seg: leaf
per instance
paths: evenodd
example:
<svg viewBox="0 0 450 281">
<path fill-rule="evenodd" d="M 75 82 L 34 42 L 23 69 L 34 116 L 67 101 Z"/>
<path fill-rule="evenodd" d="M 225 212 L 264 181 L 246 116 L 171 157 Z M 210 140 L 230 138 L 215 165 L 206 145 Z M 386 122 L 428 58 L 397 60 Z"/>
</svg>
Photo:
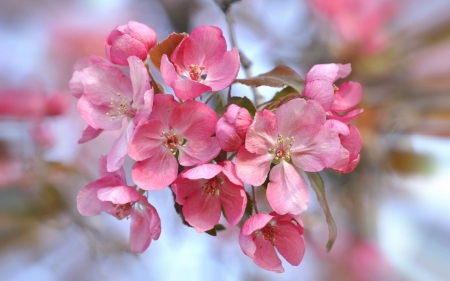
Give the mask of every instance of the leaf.
<svg viewBox="0 0 450 281">
<path fill-rule="evenodd" d="M 170 58 L 171 55 L 175 49 L 179 44 L 188 34 L 186 33 L 180 33 L 182 34 L 175 33 L 171 33 L 166 39 L 162 41 L 151 49 L 149 53 L 152 62 L 158 70 L 160 69 L 161 59 L 161 57 L 165 54 Z"/>
<path fill-rule="evenodd" d="M 318 200 L 324 212 L 328 226 L 329 230 L 329 238 L 326 247 L 327 251 L 330 251 L 336 239 L 337 235 L 337 230 L 336 225 L 329 209 L 328 204 L 326 198 L 324 184 L 322 179 L 319 173 L 313 172 L 306 172 L 307 175 L 311 184 L 311 186 L 314 190 L 316 194 Z"/>
<path fill-rule="evenodd" d="M 256 112 L 256 109 L 252 102 L 246 97 L 233 97 L 229 100 L 228 104 L 221 108 L 217 109 L 216 108 L 216 112 L 219 116 L 219 117 L 223 115 L 226 111 L 229 105 L 231 104 L 235 104 L 243 108 L 247 109 L 253 118 Z"/>
<path fill-rule="evenodd" d="M 216 111 L 223 107 L 223 103 L 222 99 L 220 95 L 218 95 L 217 102 L 215 109 L 215 111 Z"/>
<path fill-rule="evenodd" d="M 300 94 L 296 93 L 292 93 L 287 95 L 286 95 L 268 103 L 265 107 L 265 109 L 272 110 L 279 108 L 282 105 L 296 98 L 300 98 L 301 97 Z"/>
<path fill-rule="evenodd" d="M 286 66 L 277 66 L 272 70 L 268 72 L 251 78 L 245 79 L 236 79 L 236 82 L 249 86 L 256 87 L 262 86 L 277 87 L 282 88 L 280 87 L 291 86 L 296 92 L 300 93 L 303 89 L 303 85 L 304 81 L 295 71 L 290 68 Z"/>
<path fill-rule="evenodd" d="M 214 226 L 215 227 L 209 230 L 204 232 L 212 236 L 217 236 L 217 231 L 222 231 L 227 229 L 221 224 L 217 224 Z"/>
<path fill-rule="evenodd" d="M 290 86 L 286 87 L 280 91 L 276 93 L 272 99 L 272 101 L 274 101 L 287 96 L 293 93 L 296 93 L 296 90 Z"/>
</svg>

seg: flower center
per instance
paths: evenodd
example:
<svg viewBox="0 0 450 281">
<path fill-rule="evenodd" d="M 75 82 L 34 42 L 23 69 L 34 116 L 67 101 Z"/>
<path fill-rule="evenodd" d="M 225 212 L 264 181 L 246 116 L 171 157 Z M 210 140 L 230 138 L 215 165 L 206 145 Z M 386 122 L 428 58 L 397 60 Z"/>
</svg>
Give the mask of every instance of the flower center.
<svg viewBox="0 0 450 281">
<path fill-rule="evenodd" d="M 186 140 L 182 138 L 178 138 L 176 134 L 176 133 L 169 134 L 164 132 L 163 132 L 160 134 L 166 138 L 167 139 L 163 142 L 163 146 L 167 148 L 175 155 L 177 151 L 178 146 L 180 145 L 184 147 L 185 147 Z"/>
<path fill-rule="evenodd" d="M 132 109 L 130 104 L 126 97 L 122 97 L 121 93 L 117 93 L 117 98 L 111 98 L 111 101 L 109 107 L 110 107 L 110 111 L 106 113 L 106 115 L 111 117 L 111 121 L 113 121 L 116 117 L 120 117 L 123 115 L 127 115 L 134 116 L 136 112 Z"/>
<path fill-rule="evenodd" d="M 276 164 L 280 163 L 281 160 L 286 160 L 284 161 L 289 162 L 291 159 L 290 154 L 292 145 L 295 141 L 294 137 L 283 138 L 282 135 L 278 135 L 276 143 L 276 147 L 268 150 L 270 151 L 267 151 L 272 154 L 275 154 L 275 157 L 273 161 Z"/>
<path fill-rule="evenodd" d="M 224 181 L 216 177 L 215 177 L 211 179 L 206 183 L 202 186 L 203 192 L 201 193 L 208 195 L 218 195 L 220 191 L 221 187 Z"/>
<path fill-rule="evenodd" d="M 339 88 L 334 84 L 333 83 L 334 94 L 336 94 L 339 90 Z"/>
<path fill-rule="evenodd" d="M 199 81 L 200 77 L 203 81 L 206 77 L 204 79 L 202 73 L 205 68 L 205 66 L 201 66 L 193 65 L 194 64 L 190 65 L 190 69 L 189 73 L 190 79 L 195 81 Z"/>
<path fill-rule="evenodd" d="M 116 210 L 116 217 L 119 217 L 117 218 L 122 219 L 131 215 L 133 204 L 134 206 L 134 201 L 133 203 L 129 202 L 130 203 L 122 204 L 112 204 L 112 205 Z"/>
<path fill-rule="evenodd" d="M 264 239 L 270 242 L 273 246 L 275 241 L 275 236 L 279 234 L 279 232 L 275 226 L 268 224 L 263 228 L 262 227 L 261 232 L 263 235 Z"/>
</svg>

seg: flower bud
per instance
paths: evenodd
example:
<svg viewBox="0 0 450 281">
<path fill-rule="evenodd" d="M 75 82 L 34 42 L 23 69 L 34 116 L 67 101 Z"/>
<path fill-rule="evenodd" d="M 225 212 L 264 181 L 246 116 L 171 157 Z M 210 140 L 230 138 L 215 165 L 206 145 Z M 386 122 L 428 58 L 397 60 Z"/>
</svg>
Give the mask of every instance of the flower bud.
<svg viewBox="0 0 450 281">
<path fill-rule="evenodd" d="M 224 150 L 228 152 L 236 151 L 242 144 L 244 142 L 246 133 L 248 128 L 252 123 L 252 119 L 250 114 L 247 109 L 238 106 L 232 103 L 228 108 L 224 115 L 218 120 L 216 127 L 216 134 L 220 147 Z"/>
<path fill-rule="evenodd" d="M 137 22 L 131 21 L 126 25 L 121 25 L 115 28 L 108 36 L 105 43 L 105 50 L 107 56 L 111 62 L 120 65 L 128 65 L 127 57 L 135 56 L 144 61 L 147 57 L 149 51 L 156 43 L 156 34 L 154 30 L 147 26 Z"/>
</svg>

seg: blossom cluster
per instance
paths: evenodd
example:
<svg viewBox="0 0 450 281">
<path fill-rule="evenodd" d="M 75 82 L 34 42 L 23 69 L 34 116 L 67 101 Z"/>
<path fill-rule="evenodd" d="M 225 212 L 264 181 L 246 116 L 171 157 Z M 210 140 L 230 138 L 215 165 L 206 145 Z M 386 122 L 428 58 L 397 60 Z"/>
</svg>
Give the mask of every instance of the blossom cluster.
<svg viewBox="0 0 450 281">
<path fill-rule="evenodd" d="M 307 209 L 310 197 L 304 172 L 318 172 L 328 168 L 345 173 L 351 172 L 360 161 L 361 137 L 355 126 L 346 124 L 361 114 L 362 109 L 354 109 L 361 99 L 362 91 L 360 84 L 355 82 L 345 82 L 336 87 L 336 80 L 346 77 L 351 71 L 350 65 L 332 64 L 316 65 L 306 74 L 303 91 L 275 108 L 255 111 L 232 99 L 217 112 L 207 105 L 209 98 L 202 102 L 204 94 L 213 95 L 235 83 L 240 67 L 239 51 L 235 48 L 227 51 L 227 43 L 220 29 L 212 26 L 199 26 L 189 34 L 173 34 L 158 44 L 154 30 L 136 21 L 114 28 L 106 39 L 105 48 L 107 59 L 93 56 L 77 63 L 70 84 L 71 93 L 78 99 L 78 111 L 88 125 L 78 143 L 90 141 L 104 131 L 124 130 L 106 155 L 99 158 L 100 178 L 84 187 L 78 194 L 77 201 L 79 212 L 87 216 L 98 215 L 103 211 L 120 219 L 131 217 L 130 238 L 130 250 L 141 253 L 161 234 L 161 222 L 156 209 L 148 202 L 148 192 L 170 188 L 178 205 L 182 206 L 182 218 L 199 233 L 214 230 L 223 213 L 229 224 L 241 226 L 239 242 L 243 252 L 262 268 L 277 272 L 284 271 L 275 249 L 292 265 L 299 265 L 305 252 L 304 227 L 300 214 Z M 257 212 L 256 200 L 245 191 L 253 187 L 265 188 L 268 202 L 273 210 L 270 214 Z M 174 94 L 163 93 L 163 87 L 153 79 L 148 64 L 149 59 L 160 73 L 166 85 Z M 132 185 L 127 183 L 123 163 L 127 156 L 135 161 L 131 171 Z M 255 211 L 244 217 L 248 205 L 254 206 Z M 123 73 L 125 67 L 130 76 Z"/>
</svg>

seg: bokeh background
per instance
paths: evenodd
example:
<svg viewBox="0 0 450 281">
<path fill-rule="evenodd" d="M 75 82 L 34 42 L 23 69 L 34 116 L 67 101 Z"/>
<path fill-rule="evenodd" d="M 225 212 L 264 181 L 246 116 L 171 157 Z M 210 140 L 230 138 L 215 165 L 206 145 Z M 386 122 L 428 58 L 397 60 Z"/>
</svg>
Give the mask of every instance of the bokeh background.
<svg viewBox="0 0 450 281">
<path fill-rule="evenodd" d="M 337 281 L 406 280 L 429 281 L 450 280 L 450 97 L 450 1 L 444 0 L 372 0 L 243 0 L 233 4 L 231 10 L 239 48 L 252 62 L 251 70 L 255 75 L 269 71 L 277 65 L 288 65 L 303 76 L 315 63 L 352 63 L 351 79 L 363 85 L 363 113 L 355 122 L 363 137 L 362 163 L 351 174 L 321 173 L 326 182 L 327 196 L 338 227 L 338 238 L 331 252 L 326 254 L 327 226 L 319 205 L 313 200 L 308 210 L 302 215 L 306 228 L 307 251 L 303 262 L 296 268 L 284 262 L 285 274 L 276 274 L 262 270 L 241 252 L 238 242 L 239 229 L 231 227 L 216 237 L 200 234 L 182 224 L 173 207 L 173 197 L 168 189 L 151 193 L 149 199 L 159 212 L 163 227 L 161 236 L 143 255 L 134 255 L 128 251 L 129 220 L 118 221 L 108 215 L 86 218 L 77 213 L 75 201 L 78 190 L 97 177 L 97 159 L 107 153 L 118 133 L 109 132 L 86 144 L 76 144 L 86 124 L 77 113 L 75 100 L 67 90 L 76 60 L 93 54 L 105 57 L 104 40 L 114 27 L 132 20 L 144 23 L 156 30 L 159 42 L 172 32 L 189 32 L 197 26 L 206 24 L 220 26 L 228 39 L 229 33 L 225 16 L 213 0 L 0 0 L 0 280 L 7 280 L 328 280 Z M 235 84 L 232 95 L 252 97 L 250 88 Z M 258 89 L 268 101 L 277 90 L 263 87 Z M 129 170 L 133 162 L 127 160 L 125 168 Z"/>
</svg>

